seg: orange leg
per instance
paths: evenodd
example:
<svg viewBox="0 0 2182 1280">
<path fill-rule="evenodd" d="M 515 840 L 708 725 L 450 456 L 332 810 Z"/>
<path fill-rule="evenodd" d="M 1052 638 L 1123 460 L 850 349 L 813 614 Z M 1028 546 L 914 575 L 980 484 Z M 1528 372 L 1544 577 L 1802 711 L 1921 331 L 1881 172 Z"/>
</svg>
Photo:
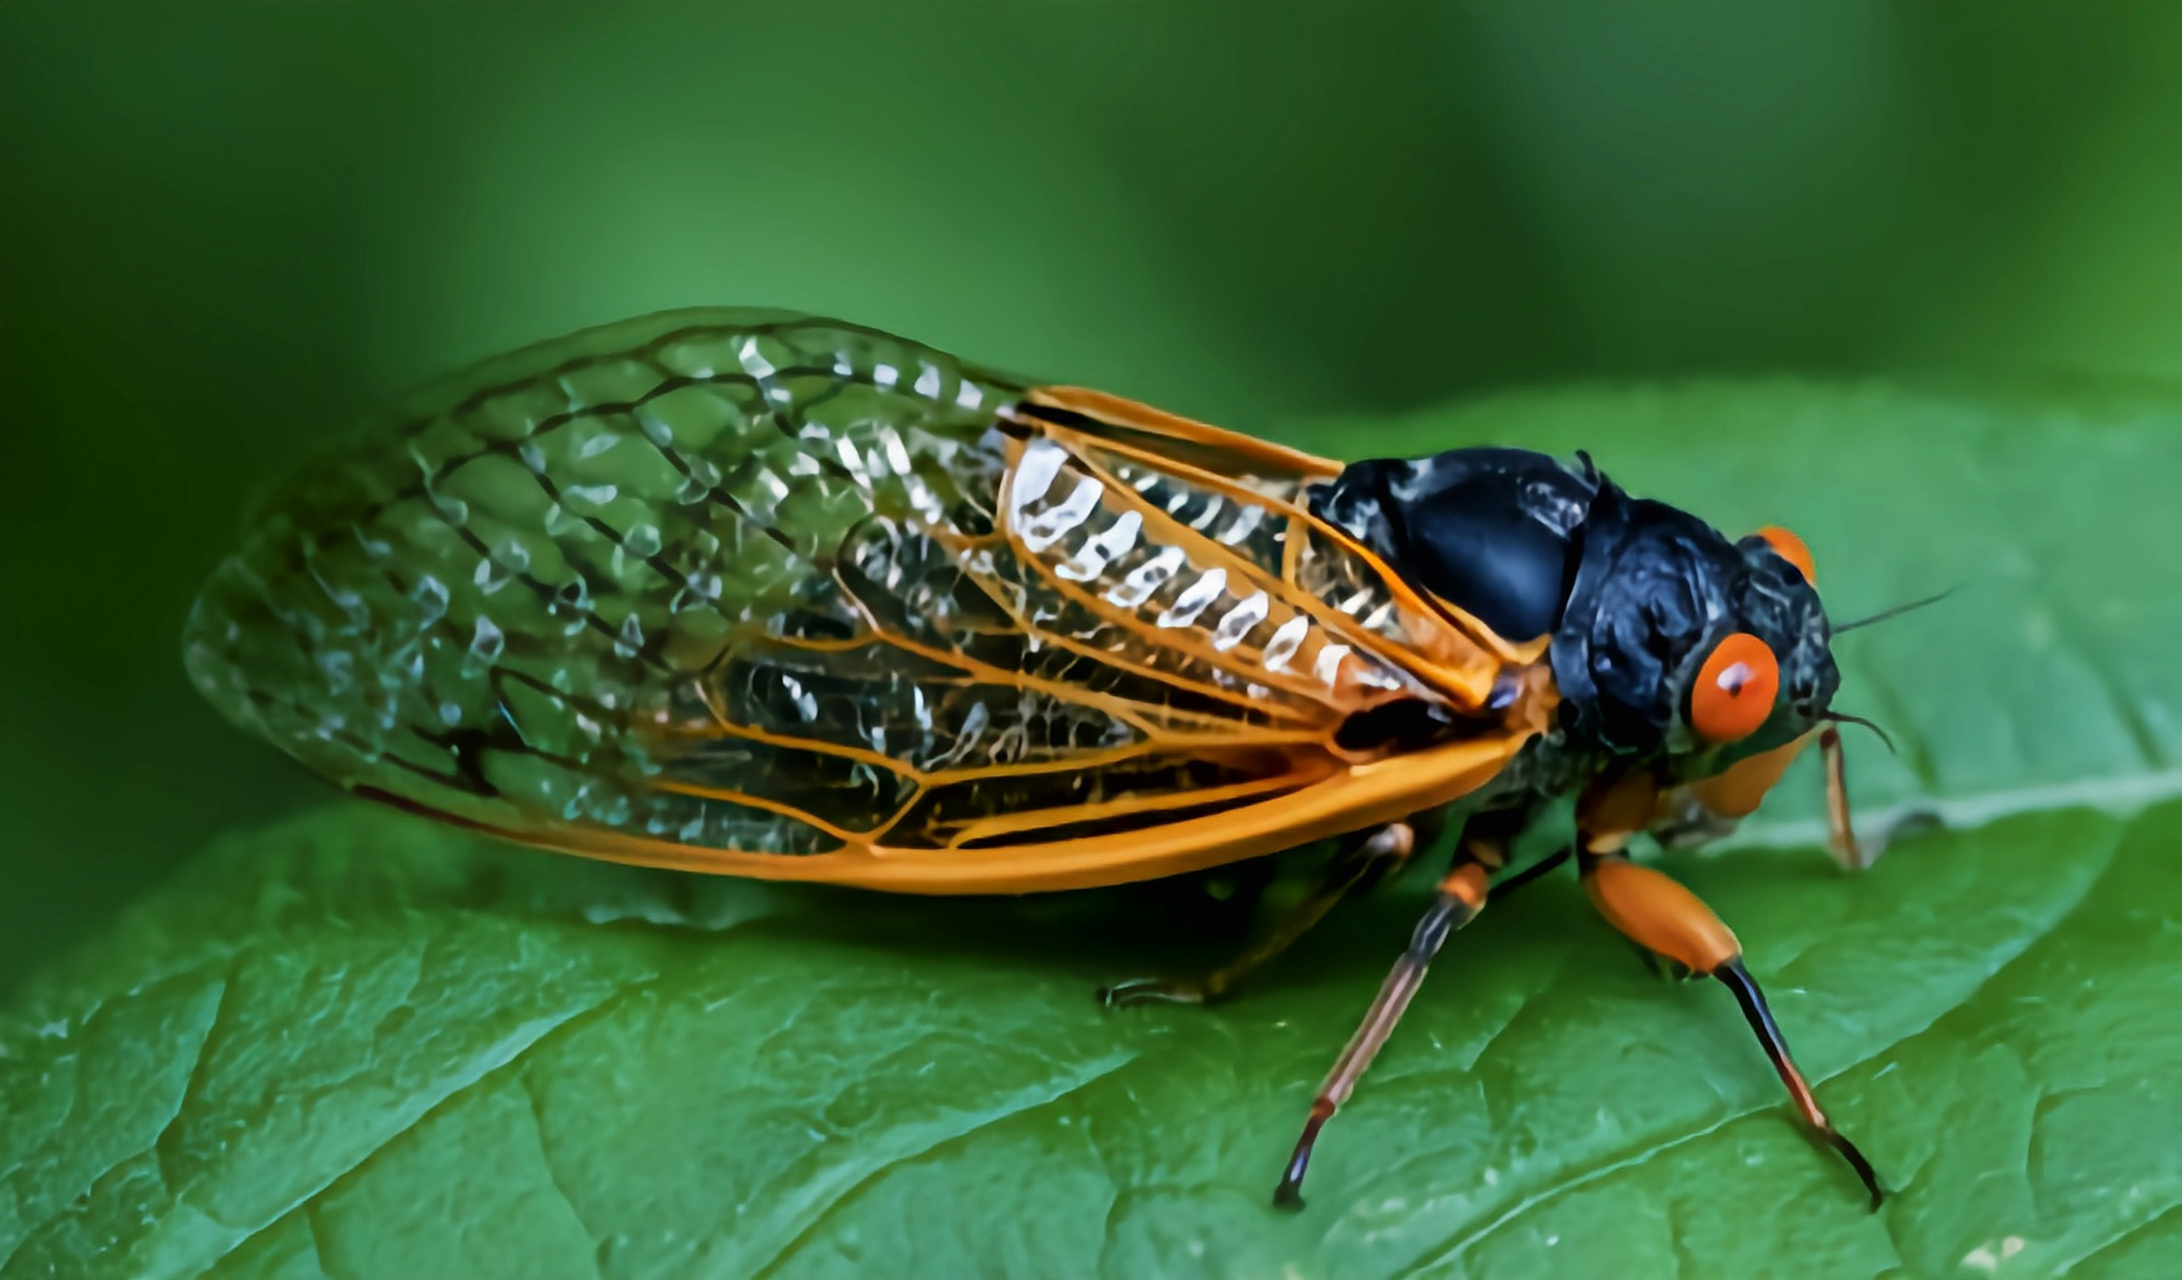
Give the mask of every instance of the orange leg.
<svg viewBox="0 0 2182 1280">
<path fill-rule="evenodd" d="M 1844 755 L 1838 728 L 1829 726 L 1820 733 L 1821 750 L 1826 770 L 1830 848 L 1837 861 L 1849 870 L 1863 870 L 1869 867 L 1871 859 L 1860 845 L 1854 833 L 1847 794 Z"/>
<path fill-rule="evenodd" d="M 1781 747 L 1746 758 L 1713 776 L 1691 784 L 1687 789 L 1691 796 L 1712 813 L 1722 817 L 1740 819 L 1754 812 L 1794 760 L 1808 745 L 1813 735 L 1807 734 Z"/>
<path fill-rule="evenodd" d="M 1838 728 L 1829 725 L 1773 750 L 1745 758 L 1716 775 L 1681 786 L 1667 798 L 1665 819 L 1651 830 L 1668 847 L 1690 847 L 1725 835 L 1757 808 L 1796 757 L 1814 740 L 1819 744 L 1825 770 L 1831 852 L 1839 863 L 1849 870 L 1865 870 L 1871 860 L 1855 837 L 1847 796 L 1844 755 Z"/>
<path fill-rule="evenodd" d="M 1667 848 L 1695 847 L 1731 834 L 1743 819 L 1756 810 L 1793 761 L 1817 734 L 1807 734 L 1781 747 L 1741 760 L 1716 775 L 1684 784 L 1665 796 L 1663 819 L 1648 829 Z"/>
<path fill-rule="evenodd" d="M 1878 1208 L 1884 1195 L 1872 1167 L 1859 1150 L 1832 1126 L 1795 1062 L 1757 982 L 1743 966 L 1738 939 L 1703 902 L 1683 886 L 1657 870 L 1630 862 L 1621 851 L 1628 832 L 1608 825 L 1587 826 L 1579 815 L 1582 876 L 1589 897 L 1607 922 L 1642 947 L 1697 974 L 1714 977 L 1730 988 L 1750 1025 L 1808 1125 L 1852 1166 Z M 1594 820 L 1611 805 L 1600 804 Z"/>
</svg>

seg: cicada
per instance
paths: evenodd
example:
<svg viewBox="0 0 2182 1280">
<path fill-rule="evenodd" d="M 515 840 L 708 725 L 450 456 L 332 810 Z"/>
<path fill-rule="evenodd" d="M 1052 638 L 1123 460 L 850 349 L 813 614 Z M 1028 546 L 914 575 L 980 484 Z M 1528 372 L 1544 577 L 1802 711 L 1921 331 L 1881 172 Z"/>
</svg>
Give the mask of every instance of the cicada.
<svg viewBox="0 0 2182 1280">
<path fill-rule="evenodd" d="M 1232 965 L 1194 981 L 1125 983 L 1110 1001 L 1215 999 L 1349 893 L 1401 866 L 1445 819 L 1461 823 L 1433 901 L 1319 1092 L 1275 1200 L 1296 1205 L 1313 1141 L 1395 1026 L 1439 947 L 1496 893 L 1572 854 L 1599 913 L 1646 950 L 1730 987 L 1805 1120 L 1852 1165 L 1877 1204 L 1879 1180 L 1813 1099 L 1725 925 L 1677 881 L 1626 856 L 1633 835 L 1701 833 L 1750 811 L 1807 741 L 1825 746 L 1839 848 L 1852 851 L 1830 704 L 1839 681 L 1807 548 L 1778 528 L 1733 540 L 1678 508 L 1628 495 L 1589 463 L 1500 447 L 1343 464 L 1181 418 L 1108 394 L 1008 377 L 867 327 L 789 314 L 720 309 L 666 312 L 534 346 L 457 376 L 407 417 L 353 436 L 281 490 L 197 600 L 184 645 L 192 679 L 227 716 L 353 792 L 554 850 L 655 867 L 923 894 L 1012 894 L 1143 882 L 1336 839 L 1326 883 Z M 1578 826 L 1572 850 L 1516 866 L 1514 840 L 1548 803 L 1572 796 Z"/>
</svg>

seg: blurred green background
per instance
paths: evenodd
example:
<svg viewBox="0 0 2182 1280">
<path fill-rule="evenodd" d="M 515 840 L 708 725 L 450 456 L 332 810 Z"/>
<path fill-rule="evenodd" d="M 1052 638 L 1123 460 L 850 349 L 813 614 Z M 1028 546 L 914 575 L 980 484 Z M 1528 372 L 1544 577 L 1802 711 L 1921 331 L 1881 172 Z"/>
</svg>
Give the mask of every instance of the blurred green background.
<svg viewBox="0 0 2182 1280">
<path fill-rule="evenodd" d="M 1106 387 L 1230 425 L 1305 440 L 1312 414 L 1401 409 L 1508 384 L 1756 372 L 1991 371 L 2173 380 L 2182 361 L 2182 5 L 1871 4 L 1610 6 L 981 3 L 672 6 L 43 4 L 0 7 L 0 574 L 0 990 L 222 829 L 264 821 L 323 793 L 278 756 L 219 722 L 183 680 L 175 640 L 190 598 L 260 489 L 357 413 L 455 362 L 594 322 L 694 302 L 786 305 L 882 325 L 1003 367 Z"/>
</svg>

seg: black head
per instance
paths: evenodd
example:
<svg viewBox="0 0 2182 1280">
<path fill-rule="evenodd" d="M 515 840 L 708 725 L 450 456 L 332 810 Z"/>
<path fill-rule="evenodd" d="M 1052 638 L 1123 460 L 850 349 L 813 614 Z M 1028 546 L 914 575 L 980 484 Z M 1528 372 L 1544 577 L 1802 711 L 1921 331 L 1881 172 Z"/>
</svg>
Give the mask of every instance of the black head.
<svg viewBox="0 0 2182 1280">
<path fill-rule="evenodd" d="M 1840 678 L 1829 649 L 1830 629 L 1805 569 L 1789 561 L 1766 537 L 1755 535 L 1734 543 L 1695 517 L 1662 503 L 1631 498 L 1603 479 L 1583 528 L 1580 564 L 1550 650 L 1565 726 L 1573 739 L 1618 754 L 1656 755 L 1705 762 L 1706 770 L 1787 742 L 1809 730 L 1827 710 Z"/>
</svg>

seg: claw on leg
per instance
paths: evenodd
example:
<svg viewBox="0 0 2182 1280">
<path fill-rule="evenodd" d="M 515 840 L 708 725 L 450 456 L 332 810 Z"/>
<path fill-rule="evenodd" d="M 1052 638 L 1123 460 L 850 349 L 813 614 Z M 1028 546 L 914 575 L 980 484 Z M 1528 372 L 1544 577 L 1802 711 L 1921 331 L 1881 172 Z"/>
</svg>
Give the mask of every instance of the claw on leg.
<svg viewBox="0 0 2182 1280">
<path fill-rule="evenodd" d="M 1124 1008 L 1156 1003 L 1197 1005 L 1207 1003 L 1210 997 L 1203 980 L 1191 979 L 1161 979 L 1143 978 L 1122 981 L 1098 989 L 1096 996 L 1099 1002 L 1109 1008 Z"/>
</svg>

